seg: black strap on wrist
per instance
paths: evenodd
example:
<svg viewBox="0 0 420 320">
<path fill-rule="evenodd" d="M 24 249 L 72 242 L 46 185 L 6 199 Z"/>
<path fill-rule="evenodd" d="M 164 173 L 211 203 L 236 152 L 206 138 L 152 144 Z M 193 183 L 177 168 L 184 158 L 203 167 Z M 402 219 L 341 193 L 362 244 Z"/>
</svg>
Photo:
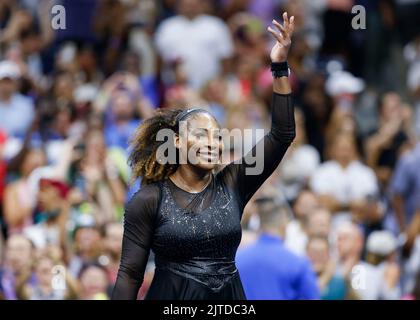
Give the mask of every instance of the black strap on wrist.
<svg viewBox="0 0 420 320">
<path fill-rule="evenodd" d="M 287 77 L 290 75 L 290 71 L 289 66 L 287 61 L 282 61 L 284 62 L 272 62 L 271 65 L 271 71 L 274 78 L 277 78 L 285 76 Z"/>
</svg>

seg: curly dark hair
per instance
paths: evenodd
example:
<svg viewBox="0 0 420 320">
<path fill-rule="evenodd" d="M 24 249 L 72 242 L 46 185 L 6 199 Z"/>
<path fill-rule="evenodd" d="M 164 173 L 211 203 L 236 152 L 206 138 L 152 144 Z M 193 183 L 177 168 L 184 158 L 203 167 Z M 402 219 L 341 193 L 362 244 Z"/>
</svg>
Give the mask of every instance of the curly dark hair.
<svg viewBox="0 0 420 320">
<path fill-rule="evenodd" d="M 131 152 L 128 159 L 128 163 L 132 170 L 133 174 L 133 179 L 142 178 L 142 184 L 148 184 L 165 179 L 177 170 L 178 166 L 179 154 L 176 154 L 176 163 L 170 163 L 162 164 L 157 161 L 156 153 L 158 149 L 165 141 L 158 141 L 156 137 L 159 131 L 163 129 L 168 129 L 175 133 L 179 133 L 179 124 L 177 120 L 178 115 L 186 109 L 156 109 L 156 114 L 142 122 L 134 134 L 130 144 Z M 194 117 L 195 114 L 188 114 L 185 119 Z"/>
</svg>

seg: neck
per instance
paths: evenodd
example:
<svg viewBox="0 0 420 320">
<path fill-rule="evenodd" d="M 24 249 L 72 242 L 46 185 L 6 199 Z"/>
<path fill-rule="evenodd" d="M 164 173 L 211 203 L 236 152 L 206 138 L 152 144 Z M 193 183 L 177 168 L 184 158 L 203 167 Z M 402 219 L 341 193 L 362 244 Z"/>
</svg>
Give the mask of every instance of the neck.
<svg viewBox="0 0 420 320">
<path fill-rule="evenodd" d="M 350 161 L 337 161 L 340 166 L 345 169 L 346 168 L 348 167 L 353 160 L 348 160 Z"/>
<path fill-rule="evenodd" d="M 194 14 L 190 13 L 192 14 L 183 14 L 183 16 L 189 20 L 193 21 L 191 20 L 193 20 L 201 14 Z"/>
<path fill-rule="evenodd" d="M 130 118 L 126 117 L 116 117 L 114 121 L 116 125 L 121 125 L 125 124 L 129 122 Z"/>
<path fill-rule="evenodd" d="M 187 164 L 179 166 L 179 167 L 175 173 L 170 176 L 171 180 L 175 182 L 179 182 L 183 188 L 187 187 L 189 189 L 185 191 L 195 192 L 199 192 L 205 188 L 209 182 L 211 178 L 212 172 L 208 170 L 204 171 L 205 170 L 200 170 Z"/>
<path fill-rule="evenodd" d="M 284 236 L 284 232 L 282 230 L 274 229 L 276 228 L 265 227 L 264 229 L 264 226 L 261 230 L 262 235 L 263 234 L 267 234 L 272 236 L 276 236 L 282 238 L 283 240 Z"/>
</svg>

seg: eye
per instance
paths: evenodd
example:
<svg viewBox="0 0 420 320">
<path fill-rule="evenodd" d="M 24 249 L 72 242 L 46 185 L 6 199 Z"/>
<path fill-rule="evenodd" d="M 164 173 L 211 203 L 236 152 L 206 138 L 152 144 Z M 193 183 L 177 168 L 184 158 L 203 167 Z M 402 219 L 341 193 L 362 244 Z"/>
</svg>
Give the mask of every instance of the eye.
<svg viewBox="0 0 420 320">
<path fill-rule="evenodd" d="M 193 134 L 197 137 L 199 138 L 206 137 L 207 137 L 207 134 L 205 130 L 203 129 L 195 129 Z"/>
</svg>

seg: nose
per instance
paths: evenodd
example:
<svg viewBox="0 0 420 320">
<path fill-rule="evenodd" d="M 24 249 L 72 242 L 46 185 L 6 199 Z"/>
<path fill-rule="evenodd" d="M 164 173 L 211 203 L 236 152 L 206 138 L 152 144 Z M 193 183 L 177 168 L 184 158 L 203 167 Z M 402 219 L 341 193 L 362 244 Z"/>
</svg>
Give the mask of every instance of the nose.
<svg viewBox="0 0 420 320">
<path fill-rule="evenodd" d="M 209 149 L 211 152 L 216 151 L 221 148 L 221 142 L 219 138 L 219 133 L 210 132 L 209 135 L 208 139 L 208 143 L 207 145 Z"/>
</svg>

